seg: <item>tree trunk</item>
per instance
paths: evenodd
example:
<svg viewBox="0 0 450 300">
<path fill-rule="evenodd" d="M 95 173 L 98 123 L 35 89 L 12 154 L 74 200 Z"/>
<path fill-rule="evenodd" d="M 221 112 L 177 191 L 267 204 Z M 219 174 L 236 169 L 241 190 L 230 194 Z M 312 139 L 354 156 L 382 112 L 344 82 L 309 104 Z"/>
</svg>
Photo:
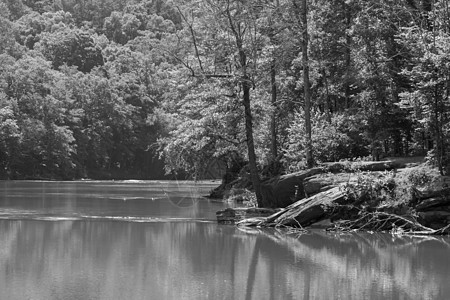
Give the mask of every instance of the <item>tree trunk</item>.
<svg viewBox="0 0 450 300">
<path fill-rule="evenodd" d="M 273 111 L 271 117 L 271 145 L 272 159 L 274 163 L 277 158 L 278 154 L 277 147 L 278 149 L 277 134 L 277 125 L 276 121 L 277 111 L 277 95 L 276 76 L 276 72 L 275 59 L 272 63 L 271 68 L 271 97 L 272 107 Z"/>
<path fill-rule="evenodd" d="M 326 96 L 324 99 L 324 109 L 326 116 L 327 121 L 330 123 L 331 123 L 331 113 L 329 104 L 330 102 L 330 96 L 328 82 L 325 66 L 322 70 L 322 75 L 324 79 L 325 88 L 326 90 Z"/>
<path fill-rule="evenodd" d="M 305 102 L 304 106 L 305 112 L 305 119 L 306 141 L 306 163 L 308 168 L 313 167 L 314 163 L 312 152 L 312 145 L 311 122 L 311 117 L 310 113 L 311 109 L 311 94 L 310 90 L 309 69 L 308 46 L 308 38 L 307 7 L 307 0 L 302 0 L 302 13 L 301 17 L 303 25 L 302 44 L 302 54 L 303 70 L 304 92 Z"/>
<path fill-rule="evenodd" d="M 253 130 L 250 95 L 251 81 L 247 71 L 247 57 L 245 51 L 243 41 L 243 35 L 246 29 L 242 30 L 240 26 L 236 26 L 233 18 L 228 7 L 226 11 L 227 16 L 230 28 L 234 36 L 240 64 L 242 77 L 241 78 L 241 83 L 243 94 L 243 102 L 245 113 L 245 121 L 246 141 L 248 150 L 249 166 L 252 183 L 257 199 L 258 206 L 262 207 L 262 201 L 261 187 L 259 175 L 256 162 L 256 158 L 253 135 Z"/>
<path fill-rule="evenodd" d="M 252 117 L 250 101 L 250 85 L 248 76 L 244 75 L 242 84 L 243 92 L 243 103 L 245 111 L 245 121 L 246 139 L 248 151 L 249 165 L 253 188 L 254 188 L 257 200 L 258 206 L 262 208 L 262 201 L 261 186 L 256 161 L 255 146 L 254 148 L 253 130 Z"/>
<path fill-rule="evenodd" d="M 442 124 L 440 121 L 440 116 L 442 112 L 440 108 L 441 108 L 440 101 L 440 96 L 438 90 L 437 92 L 437 87 L 435 87 L 434 96 L 434 120 L 435 142 L 435 155 L 437 162 L 439 171 L 441 175 L 444 175 L 443 168 L 443 141 Z"/>
<path fill-rule="evenodd" d="M 243 102 L 245 113 L 245 121 L 246 141 L 248 150 L 249 166 L 252 183 L 256 195 L 258 206 L 262 208 L 262 200 L 261 187 L 259 175 L 257 167 L 255 149 L 254 145 L 253 130 L 253 119 L 251 111 L 250 88 L 251 88 L 250 79 L 247 73 L 247 58 L 240 38 L 237 38 L 237 43 L 239 54 L 243 77 L 242 75 Z"/>
<path fill-rule="evenodd" d="M 350 107 L 350 92 L 351 94 L 350 85 L 350 77 L 351 69 L 350 71 L 351 59 L 351 38 L 350 33 L 346 32 L 345 36 L 346 40 L 345 57 L 345 69 L 346 67 L 345 73 L 346 71 L 345 78 L 345 109 L 349 109 Z M 344 4 L 345 10 L 346 12 L 345 17 L 345 21 L 347 32 L 351 29 L 351 14 L 350 9 L 347 4 Z"/>
</svg>

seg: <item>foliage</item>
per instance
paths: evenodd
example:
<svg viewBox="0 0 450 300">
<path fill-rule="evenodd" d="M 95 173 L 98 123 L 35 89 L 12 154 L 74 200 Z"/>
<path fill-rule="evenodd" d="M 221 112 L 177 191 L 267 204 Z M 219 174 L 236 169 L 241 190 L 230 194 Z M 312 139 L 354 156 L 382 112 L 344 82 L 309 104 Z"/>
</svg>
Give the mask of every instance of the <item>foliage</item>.
<svg viewBox="0 0 450 300">
<path fill-rule="evenodd" d="M 344 188 L 347 195 L 347 201 L 354 203 L 363 203 L 363 205 L 371 208 L 375 208 L 385 203 L 394 201 L 399 202 L 396 198 L 396 190 L 398 187 L 397 183 L 394 177 L 395 176 L 393 172 L 386 172 L 383 174 L 376 174 L 361 172 L 359 172 L 354 182 L 347 183 Z"/>
<path fill-rule="evenodd" d="M 42 14 L 33 11 L 23 16 L 16 22 L 18 26 L 18 42 L 23 45 L 30 49 L 33 49 L 35 44 L 40 40 L 41 34 L 46 33 L 52 33 L 56 31 L 65 29 L 73 26 L 74 21 L 71 14 L 67 12 L 60 11 L 56 12 L 46 12 Z"/>
<path fill-rule="evenodd" d="M 427 22 L 423 24 L 414 23 L 410 26 L 402 28 L 399 37 L 405 47 L 411 52 L 413 65 L 403 69 L 403 73 L 411 78 L 411 88 L 402 93 L 402 107 L 411 111 L 411 117 L 419 123 L 418 129 L 424 133 L 431 136 L 434 143 L 432 155 L 442 175 L 448 171 L 450 162 L 448 151 L 450 141 L 449 122 L 450 122 L 448 96 L 450 92 L 450 62 L 448 55 L 450 48 L 450 32 L 447 24 L 449 15 L 448 4 L 444 1 L 436 1 L 434 9 L 427 14 Z"/>
<path fill-rule="evenodd" d="M 232 188 L 224 192 L 223 199 L 228 202 L 235 203 L 242 203 L 244 206 L 249 207 L 257 207 L 257 202 L 255 193 L 248 189 L 244 188 L 238 188 L 232 187 Z"/>
<path fill-rule="evenodd" d="M 40 35 L 40 40 L 35 47 L 37 51 L 41 52 L 47 60 L 51 61 L 53 65 L 53 68 L 57 69 L 64 64 L 71 66 L 76 66 L 81 71 L 86 73 L 91 71 L 94 67 L 103 65 L 103 59 L 100 47 L 96 45 L 93 37 L 93 33 L 79 29 L 64 28 L 51 33 L 46 32 Z"/>
<path fill-rule="evenodd" d="M 199 177 L 210 161 L 219 160 L 231 167 L 247 161 L 255 179 L 261 170 L 272 170 L 271 175 L 282 173 L 281 159 L 287 172 L 303 168 L 305 156 L 305 104 L 311 101 L 313 155 L 317 162 L 334 161 L 371 155 L 373 159 L 396 155 L 426 154 L 443 175 L 450 170 L 450 83 L 449 54 L 450 44 L 449 8 L 446 0 L 435 0 L 433 5 L 415 5 L 416 1 L 383 0 L 379 1 L 341 0 L 276 1 L 158 0 L 70 0 L 60 1 L 0 0 L 0 156 L 0 176 L 11 178 L 109 176 L 113 175 L 147 177 L 154 173 L 154 157 L 158 152 L 166 162 L 166 171 L 187 171 Z M 305 98 L 304 54 L 308 54 L 310 101 Z"/>
<path fill-rule="evenodd" d="M 356 145 L 360 144 L 363 139 L 359 130 L 361 124 L 361 120 L 344 114 L 334 114 L 329 122 L 325 113 L 316 112 L 312 114 L 312 140 L 314 160 L 318 162 L 338 161 L 346 158 L 364 156 L 365 152 L 364 149 L 359 149 Z M 285 149 L 285 163 L 291 171 L 302 169 L 306 166 L 304 161 L 305 137 L 303 112 L 299 112 L 294 115 L 294 120 L 288 130 L 289 134 L 287 146 Z"/>
<path fill-rule="evenodd" d="M 230 92 L 230 88 L 225 83 L 220 90 L 214 83 L 214 79 L 195 86 L 189 86 L 189 91 L 181 102 L 176 104 L 176 118 L 167 119 L 171 124 L 166 125 L 171 129 L 167 136 L 159 141 L 163 149 L 167 171 L 185 170 L 195 174 L 200 174 L 213 159 L 221 159 L 225 161 L 236 153 L 243 153 L 244 138 L 242 127 L 243 120 L 241 110 L 237 98 L 225 96 Z"/>
<path fill-rule="evenodd" d="M 138 29 L 140 28 L 141 24 L 139 20 L 135 15 L 126 13 L 113 12 L 110 16 L 105 19 L 104 26 L 104 30 L 105 34 L 110 40 L 120 44 L 125 44 L 129 41 L 137 37 L 138 33 Z"/>
<path fill-rule="evenodd" d="M 382 173 L 364 172 L 357 172 L 356 179 L 349 182 L 344 186 L 348 201 L 353 204 L 362 205 L 364 210 L 381 210 L 388 209 L 392 212 L 403 214 L 415 202 L 415 192 L 418 189 L 432 189 L 434 184 L 436 184 L 440 176 L 436 169 L 424 164 L 417 167 L 409 169 L 400 173 L 392 171 Z"/>
<path fill-rule="evenodd" d="M 14 55 L 16 51 L 16 47 L 14 39 L 14 36 L 16 32 L 16 27 L 14 23 L 10 21 L 11 14 L 9 9 L 7 5 L 0 1 L 0 54 L 5 53 L 12 55 Z"/>
<path fill-rule="evenodd" d="M 430 167 L 426 164 L 424 164 L 420 166 L 412 169 L 406 172 L 405 176 L 406 176 L 407 180 L 411 185 L 413 187 L 418 187 L 422 188 L 426 187 L 428 188 L 438 181 L 439 177 L 440 177 L 439 174 L 436 169 Z"/>
</svg>

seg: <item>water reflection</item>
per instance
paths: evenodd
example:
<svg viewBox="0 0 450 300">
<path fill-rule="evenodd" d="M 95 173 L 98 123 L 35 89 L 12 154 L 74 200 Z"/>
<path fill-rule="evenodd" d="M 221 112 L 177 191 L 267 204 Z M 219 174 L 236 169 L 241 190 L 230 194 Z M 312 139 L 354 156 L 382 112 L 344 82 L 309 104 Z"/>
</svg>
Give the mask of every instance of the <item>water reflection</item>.
<svg viewBox="0 0 450 300">
<path fill-rule="evenodd" d="M 0 220 L 0 299 L 7 299 L 362 299 L 445 299 L 450 295 L 449 240 L 445 238 L 395 238 L 388 235 L 357 234 L 336 236 L 318 232 L 297 236 L 290 236 L 274 231 L 243 232 L 233 227 L 204 223 L 152 223 L 71 221 L 57 222 Z"/>
<path fill-rule="evenodd" d="M 273 251 L 268 251 L 269 247 L 265 246 L 260 248 L 259 252 L 269 260 L 275 253 L 280 253 L 280 247 L 285 250 L 285 257 L 293 256 L 297 266 L 301 269 L 300 274 L 295 271 L 287 277 L 292 279 L 292 284 L 300 284 L 305 299 L 311 298 L 318 299 L 447 299 L 450 294 L 450 288 L 447 283 L 450 278 L 450 264 L 447 258 L 450 250 L 450 238 L 434 237 L 396 237 L 385 234 L 362 234 L 332 235 L 319 231 L 314 233 L 297 236 L 289 236 L 275 232 L 262 234 L 277 245 Z"/>
<path fill-rule="evenodd" d="M 239 229 L 232 226 L 218 226 L 212 221 L 215 211 L 225 205 L 198 198 L 188 206 L 182 206 L 167 198 L 151 201 L 159 195 L 170 194 L 174 200 L 189 201 L 187 186 L 180 186 L 178 192 L 168 189 L 161 191 L 161 186 L 139 183 L 100 183 L 83 184 L 53 183 L 14 184 L 2 192 L 0 204 L 0 245 L 0 299 L 450 299 L 450 262 L 448 258 L 450 251 L 450 239 L 446 237 L 398 237 L 382 234 L 358 234 L 336 235 L 318 231 L 300 235 L 291 235 L 274 230 Z M 80 216 L 85 213 L 89 218 L 50 222 L 36 220 L 36 216 L 51 216 L 50 220 L 58 220 L 58 216 Z M 117 216 L 116 222 L 106 218 Z M 19 213 L 21 217 L 11 218 Z"/>
</svg>

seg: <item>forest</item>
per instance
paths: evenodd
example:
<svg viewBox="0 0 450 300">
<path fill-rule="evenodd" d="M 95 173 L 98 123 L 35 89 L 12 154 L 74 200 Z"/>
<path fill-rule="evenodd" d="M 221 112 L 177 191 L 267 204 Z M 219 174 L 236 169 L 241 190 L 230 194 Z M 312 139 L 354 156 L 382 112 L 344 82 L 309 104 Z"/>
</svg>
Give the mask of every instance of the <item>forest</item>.
<svg viewBox="0 0 450 300">
<path fill-rule="evenodd" d="M 444 175 L 450 173 L 450 5 L 447 0 L 41 0 L 0 0 L 0 179 L 159 178 L 165 174 L 187 174 L 192 179 L 203 178 L 213 166 L 223 166 L 235 173 L 248 172 L 257 193 L 261 179 L 300 170 L 325 162 L 345 160 L 378 160 L 385 157 L 422 155 Z"/>
</svg>

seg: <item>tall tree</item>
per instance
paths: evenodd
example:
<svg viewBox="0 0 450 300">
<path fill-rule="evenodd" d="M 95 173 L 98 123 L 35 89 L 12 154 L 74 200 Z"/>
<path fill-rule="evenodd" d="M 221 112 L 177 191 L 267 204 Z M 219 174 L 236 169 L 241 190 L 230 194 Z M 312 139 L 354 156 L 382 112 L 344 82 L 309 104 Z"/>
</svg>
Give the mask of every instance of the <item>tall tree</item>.
<svg viewBox="0 0 450 300">
<path fill-rule="evenodd" d="M 244 110 L 246 141 L 250 175 L 259 206 L 263 206 L 254 137 L 254 117 L 252 110 L 251 90 L 255 84 L 254 77 L 258 62 L 258 51 L 260 44 L 257 21 L 258 15 L 261 11 L 261 4 L 257 1 L 248 0 L 244 1 L 232 0 L 221 1 L 211 0 L 207 0 L 196 3 L 188 3 L 184 8 L 180 8 L 180 13 L 185 22 L 186 29 L 190 36 L 192 48 L 192 62 L 185 61 L 184 65 L 188 67 L 192 75 L 200 80 L 207 78 L 223 78 L 228 80 L 233 78 L 237 85 Z M 214 23 L 217 26 L 209 26 Z"/>
<path fill-rule="evenodd" d="M 305 101 L 304 107 L 305 115 L 306 146 L 306 163 L 309 168 L 313 167 L 314 163 L 312 152 L 313 151 L 312 146 L 311 123 L 311 93 L 309 73 L 309 65 L 308 46 L 309 42 L 308 25 L 308 5 L 307 0 L 301 0 L 301 21 L 303 26 L 302 35 L 302 52 L 303 74 L 304 95 Z"/>
<path fill-rule="evenodd" d="M 246 138 L 249 162 L 249 167 L 254 188 L 259 206 L 263 206 L 259 174 L 257 164 L 253 134 L 253 118 L 251 108 L 250 92 L 252 84 L 249 72 L 249 62 L 247 58 L 247 54 L 244 48 L 245 32 L 248 25 L 244 23 L 243 17 L 251 17 L 250 20 L 255 18 L 255 16 L 249 15 L 240 15 L 243 10 L 248 10 L 245 12 L 249 13 L 256 8 L 251 6 L 247 7 L 241 7 L 239 1 L 235 7 L 231 7 L 231 1 L 228 0 L 226 12 L 229 27 L 234 36 L 235 45 L 239 56 L 239 64 L 241 75 L 240 82 L 242 89 L 242 97 L 245 113 L 245 124 Z M 250 23 L 250 26 L 255 25 Z"/>
</svg>

